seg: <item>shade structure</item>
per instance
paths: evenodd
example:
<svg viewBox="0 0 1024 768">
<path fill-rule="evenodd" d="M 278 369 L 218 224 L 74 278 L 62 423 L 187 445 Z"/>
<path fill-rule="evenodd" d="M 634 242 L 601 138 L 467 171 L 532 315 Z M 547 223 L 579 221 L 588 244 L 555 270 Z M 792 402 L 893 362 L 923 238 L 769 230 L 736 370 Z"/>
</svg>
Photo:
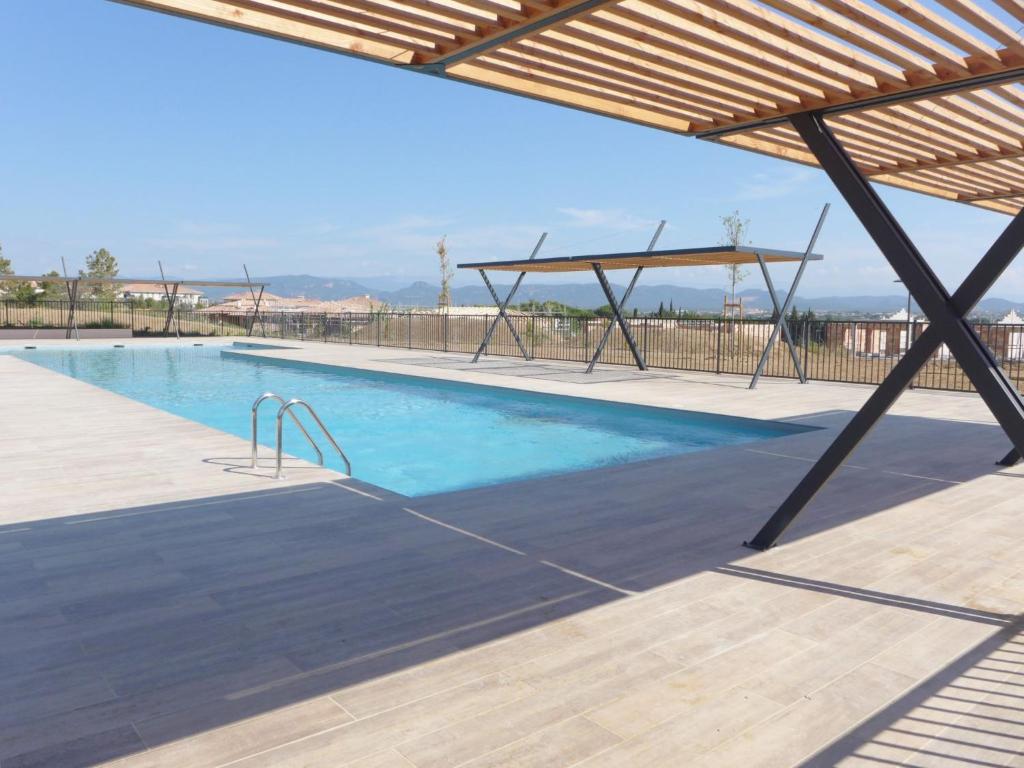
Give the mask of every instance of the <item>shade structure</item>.
<svg viewBox="0 0 1024 768">
<path fill-rule="evenodd" d="M 931 323 L 749 544 L 756 549 L 770 548 L 870 432 L 936 350 L 945 344 L 1014 446 L 1001 463 L 1012 464 L 1024 458 L 1024 399 L 967 321 L 968 315 L 1024 247 L 1024 26 L 1024 0 L 856 0 L 273 0 L 126 0 L 134 4 L 255 31 L 702 138 L 821 167 Z M 958 288 L 949 291 L 871 183 L 874 181 L 1014 215 L 1009 224 L 978 260 Z M 612 296 L 601 266 L 594 266 L 607 296 Z"/>
<path fill-rule="evenodd" d="M 154 9 L 518 94 L 813 165 L 819 163 L 785 118 L 811 110 L 825 110 L 859 170 L 872 180 L 1013 214 L 1024 205 L 1024 72 L 1024 1 L 1014 0 L 601 0 L 122 0 L 128 4 Z"/>
<path fill-rule="evenodd" d="M 498 309 L 498 314 L 488 327 L 473 360 L 475 364 L 486 350 L 500 321 L 504 321 L 524 358 L 529 360 L 530 356 L 506 310 L 527 273 L 558 273 L 592 271 L 597 278 L 613 316 L 596 347 L 586 370 L 590 374 L 601 357 L 615 327 L 619 328 L 638 367 L 645 371 L 647 366 L 624 312 L 624 306 L 632 293 L 642 272 L 649 267 L 709 266 L 757 263 L 761 269 L 776 317 L 773 330 L 763 351 L 750 384 L 750 388 L 756 387 L 775 342 L 782 335 L 789 349 L 800 383 L 807 381 L 786 319 L 786 315 L 808 262 L 821 260 L 824 256 L 812 252 L 830 207 L 827 203 L 821 213 L 807 248 L 802 253 L 751 246 L 714 246 L 684 249 L 654 250 L 667 221 L 661 220 L 646 251 L 536 259 L 548 233 L 542 235 L 529 258 L 494 262 L 461 263 L 458 268 L 478 270 Z M 796 262 L 799 266 L 791 287 L 784 302 L 780 301 L 768 269 L 768 262 Z M 499 297 L 487 274 L 489 270 L 519 272 L 505 299 Z M 615 269 L 634 269 L 633 276 L 621 297 L 617 297 L 605 273 Z"/>
<path fill-rule="evenodd" d="M 635 252 L 489 262 L 459 263 L 459 268 L 522 272 L 544 272 L 555 273 L 580 271 L 591 272 L 595 263 L 606 270 L 618 269 L 728 265 L 733 264 L 758 264 L 758 254 L 768 263 L 804 261 L 805 254 L 796 252 L 747 246 L 710 246 L 698 248 Z M 807 260 L 820 261 L 824 256 L 815 253 L 807 256 Z"/>
</svg>

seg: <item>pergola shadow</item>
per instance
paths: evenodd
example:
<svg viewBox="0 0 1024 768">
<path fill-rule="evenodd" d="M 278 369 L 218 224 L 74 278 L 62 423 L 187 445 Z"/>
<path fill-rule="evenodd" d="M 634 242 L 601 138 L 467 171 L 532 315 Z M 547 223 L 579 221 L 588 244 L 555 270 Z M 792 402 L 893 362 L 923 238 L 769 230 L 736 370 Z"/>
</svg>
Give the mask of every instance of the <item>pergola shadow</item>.
<svg viewBox="0 0 1024 768">
<path fill-rule="evenodd" d="M 1024 729 L 1020 712 L 1024 712 L 1024 698 L 1021 694 L 1021 680 L 1024 674 L 1024 624 L 1019 618 L 953 661 L 939 672 L 890 704 L 857 728 L 802 763 L 801 768 L 821 768 L 849 763 L 864 766 L 935 764 L 982 766 L 1011 766 L 1013 758 L 1024 755 Z"/>
<path fill-rule="evenodd" d="M 6 765 L 89 765 L 179 740 L 444 658 L 457 670 L 460 653 L 712 569 L 730 567 L 753 554 L 739 546 L 742 538 L 804 468 L 804 462 L 771 453 L 775 440 L 756 444 L 763 452 L 722 449 L 617 467 L 415 499 L 383 494 L 377 498 L 332 482 L 110 511 L 0 527 L 3 578 L 0 699 L 19 703 L 0 711 L 0 760 Z M 977 445 L 981 463 L 958 463 L 956 480 L 926 480 L 896 472 L 881 477 L 874 494 L 842 499 L 842 476 L 821 498 L 844 508 L 806 516 L 792 534 L 797 538 L 843 525 L 993 470 L 986 449 L 1002 436 L 995 426 L 892 417 L 877 439 L 933 429 L 954 430 L 958 447 Z M 789 450 L 819 450 L 827 432 L 785 438 Z M 341 707 L 329 707 L 325 728 L 349 718 Z"/>
</svg>

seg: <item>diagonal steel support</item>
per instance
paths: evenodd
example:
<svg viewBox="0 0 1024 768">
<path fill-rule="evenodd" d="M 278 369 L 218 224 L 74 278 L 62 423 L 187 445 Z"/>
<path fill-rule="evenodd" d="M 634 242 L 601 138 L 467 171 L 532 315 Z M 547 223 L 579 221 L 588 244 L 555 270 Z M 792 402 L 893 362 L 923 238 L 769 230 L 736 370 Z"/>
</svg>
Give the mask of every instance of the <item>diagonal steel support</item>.
<svg viewBox="0 0 1024 768">
<path fill-rule="evenodd" d="M 615 326 L 615 322 L 609 322 L 598 344 L 585 372 L 591 373 L 602 355 L 604 348 L 610 339 Z M 637 268 L 620 301 L 620 306 L 624 307 L 630 296 L 643 270 L 642 266 Z M 653 251 L 666 224 L 666 220 L 661 220 L 647 248 L 647 252 Z"/>
<path fill-rule="evenodd" d="M 252 336 L 257 320 L 260 324 L 262 337 L 266 338 L 266 330 L 263 318 L 260 312 L 260 305 L 264 292 L 265 286 L 261 285 L 258 295 L 255 293 L 250 276 L 247 269 L 247 265 L 243 264 L 243 268 L 250 293 L 254 302 L 254 307 L 253 316 L 247 327 L 246 336 Z"/>
<path fill-rule="evenodd" d="M 1024 447 L 1024 403 L 990 353 L 973 332 L 965 318 L 1024 247 L 1024 211 L 1019 212 L 951 297 L 825 124 L 820 114 L 807 113 L 791 117 L 791 122 L 853 210 L 931 322 L 920 338 L 913 342 L 907 352 L 769 520 L 746 546 L 761 550 L 770 548 L 883 416 L 941 344 L 945 342 L 1018 451 Z"/>
<path fill-rule="evenodd" d="M 65 338 L 70 339 L 73 331 L 76 340 L 80 340 L 80 336 L 75 315 L 80 281 L 77 279 L 66 283 L 66 288 L 69 300 L 69 307 L 67 321 L 66 334 Z M 68 278 L 65 259 L 61 256 L 62 271 L 66 280 Z"/>
<path fill-rule="evenodd" d="M 784 303 L 780 306 L 773 282 L 762 254 L 756 253 L 757 259 L 768 289 L 778 320 L 763 351 L 748 389 L 756 388 L 774 346 L 781 332 L 789 350 L 801 384 L 806 383 L 807 379 L 788 325 L 787 315 L 795 299 L 796 292 L 805 270 L 809 258 L 813 251 L 831 204 L 825 204 L 811 238 L 799 265 L 798 269 Z"/>
<path fill-rule="evenodd" d="M 634 338 L 630 328 L 622 313 L 611 286 L 606 277 L 603 269 L 599 263 L 592 263 L 591 265 L 608 300 L 614 316 L 614 320 L 619 326 L 624 336 L 628 346 L 640 370 L 647 370 L 647 366 Z"/>
<path fill-rule="evenodd" d="M 1016 448 L 1012 448 L 1004 457 L 997 462 L 997 465 L 1009 467 L 1014 466 L 1021 461 L 1021 453 Z"/>
<path fill-rule="evenodd" d="M 531 359 L 514 326 L 506 311 L 509 304 L 525 277 L 526 272 L 520 272 L 504 301 L 500 300 L 484 269 L 480 269 L 479 272 L 494 301 L 498 308 L 498 314 L 489 326 L 481 343 L 472 360 L 473 364 L 477 362 L 488 346 L 499 322 L 504 321 L 517 344 L 525 360 Z M 533 260 L 539 252 L 547 236 L 547 232 L 543 232 L 528 259 Z"/>
<path fill-rule="evenodd" d="M 168 293 L 166 284 L 164 285 L 165 291 L 165 295 L 168 301 L 168 308 L 163 331 L 164 336 L 168 334 L 172 321 L 175 327 L 176 338 L 180 338 L 180 334 L 177 322 L 174 313 L 179 284 L 175 282 L 170 292 Z"/>
<path fill-rule="evenodd" d="M 174 322 L 176 338 L 180 339 L 180 328 L 174 313 L 174 307 L 177 295 L 178 287 L 178 283 L 174 283 L 173 294 L 168 290 L 168 286 L 162 265 L 162 262 L 158 260 L 158 266 L 166 299 L 168 303 L 168 313 L 163 333 L 166 335 L 169 329 L 170 323 Z"/>
</svg>

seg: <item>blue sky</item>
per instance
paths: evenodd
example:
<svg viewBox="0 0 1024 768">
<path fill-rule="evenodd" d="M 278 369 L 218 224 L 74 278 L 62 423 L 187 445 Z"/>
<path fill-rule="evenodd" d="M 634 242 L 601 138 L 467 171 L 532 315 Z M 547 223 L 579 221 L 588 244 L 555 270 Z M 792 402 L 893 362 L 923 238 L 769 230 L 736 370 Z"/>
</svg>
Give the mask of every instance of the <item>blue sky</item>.
<svg viewBox="0 0 1024 768">
<path fill-rule="evenodd" d="M 61 256 L 76 270 L 90 251 L 105 246 L 118 257 L 124 276 L 152 276 L 159 258 L 171 274 L 199 277 L 238 276 L 244 261 L 254 274 L 309 273 L 317 275 L 437 280 L 433 243 L 445 233 L 455 262 L 526 256 L 542 230 L 549 231 L 546 256 L 644 248 L 659 218 L 669 220 L 662 246 L 693 246 L 719 242 L 720 216 L 737 209 L 750 220 L 754 243 L 801 250 L 824 201 L 834 205 L 818 248 L 827 260 L 808 269 L 802 295 L 895 294 L 894 275 L 820 171 L 592 115 L 100 0 L 35 0 L 29 3 L 0 3 L 4 64 L 0 88 L 0 243 L 21 274 L 58 268 Z M 953 287 L 1008 222 L 1006 216 L 882 187 L 884 196 L 948 286 Z M 661 270 L 646 281 L 724 288 L 723 268 Z M 1024 300 L 1024 266 L 1006 275 L 991 294 Z M 461 274 L 458 284 L 476 280 L 476 274 Z M 753 273 L 744 286 L 762 287 Z"/>
</svg>

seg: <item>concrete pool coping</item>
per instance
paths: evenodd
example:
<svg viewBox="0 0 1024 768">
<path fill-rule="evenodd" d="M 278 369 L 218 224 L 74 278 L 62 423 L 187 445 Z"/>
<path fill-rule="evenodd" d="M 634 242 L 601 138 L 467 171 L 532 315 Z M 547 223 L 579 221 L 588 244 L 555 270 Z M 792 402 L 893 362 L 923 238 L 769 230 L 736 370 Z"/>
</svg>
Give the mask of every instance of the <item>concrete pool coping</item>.
<svg viewBox="0 0 1024 768">
<path fill-rule="evenodd" d="M 993 467 L 1006 441 L 976 396 L 909 392 L 778 549 L 757 555 L 739 546 L 868 393 L 869 387 L 767 380 L 751 394 L 744 379 L 673 373 L 586 384 L 445 367 L 456 356 L 401 350 L 295 343 L 293 348 L 255 353 L 398 373 L 759 418 L 804 420 L 827 428 L 744 448 L 744 462 L 717 464 L 713 451 L 603 470 L 408 500 L 350 484 L 329 471 L 280 483 L 227 471 L 208 459 L 248 455 L 243 441 L 0 354 L 0 381 L 12 405 L 2 418 L 6 504 L 0 529 L 3 575 L 1 653 L 17 662 L 0 672 L 0 698 L 20 705 L 0 714 L 0 766 L 121 764 L 127 766 L 446 766 L 821 765 L 919 761 L 932 755 L 1013 765 L 1023 733 L 998 723 L 1014 718 L 1012 677 L 1021 673 L 1018 617 L 1024 604 L 1018 493 L 1024 470 Z"/>
</svg>

